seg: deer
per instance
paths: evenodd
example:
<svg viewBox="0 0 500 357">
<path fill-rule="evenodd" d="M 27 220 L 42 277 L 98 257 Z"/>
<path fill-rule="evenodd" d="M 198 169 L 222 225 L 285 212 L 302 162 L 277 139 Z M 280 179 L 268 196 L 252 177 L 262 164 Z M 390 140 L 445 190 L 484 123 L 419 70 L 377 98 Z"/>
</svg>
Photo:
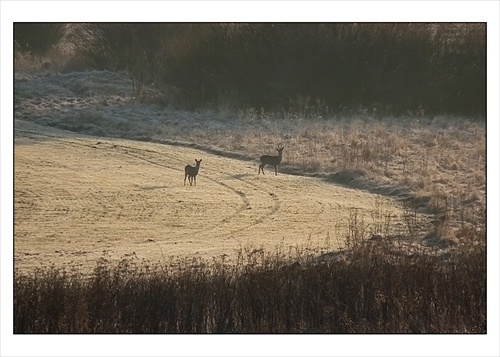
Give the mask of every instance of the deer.
<svg viewBox="0 0 500 357">
<path fill-rule="evenodd" d="M 202 159 L 199 160 L 195 159 L 196 165 L 195 167 L 194 167 L 190 165 L 189 164 L 185 166 L 185 172 L 184 185 L 186 185 L 186 178 L 188 178 L 188 180 L 191 186 L 192 186 L 194 180 L 195 187 L 196 185 L 196 177 L 199 171 L 200 165 L 202 161 Z"/>
<path fill-rule="evenodd" d="M 282 159 L 282 152 L 284 148 L 281 143 L 277 145 L 276 149 L 278 152 L 277 156 L 266 155 L 262 155 L 260 158 L 261 163 L 259 166 L 259 175 L 262 170 L 262 174 L 264 175 L 264 168 L 266 165 L 270 165 L 275 167 L 275 174 L 277 177 L 277 167 L 280 163 Z"/>
</svg>

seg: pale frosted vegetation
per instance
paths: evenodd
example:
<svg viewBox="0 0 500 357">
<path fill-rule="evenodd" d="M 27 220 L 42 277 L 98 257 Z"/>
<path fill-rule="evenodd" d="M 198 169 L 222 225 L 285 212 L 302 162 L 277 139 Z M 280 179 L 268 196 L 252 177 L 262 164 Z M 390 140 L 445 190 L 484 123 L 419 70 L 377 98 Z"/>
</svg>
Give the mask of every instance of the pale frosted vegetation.
<svg viewBox="0 0 500 357">
<path fill-rule="evenodd" d="M 307 98 L 293 107 L 293 111 L 272 113 L 251 109 L 219 112 L 213 109 L 185 111 L 159 107 L 148 103 L 129 103 L 130 82 L 124 77 L 108 71 L 92 71 L 63 74 L 30 75 L 18 73 L 16 85 L 16 118 L 32 120 L 36 122 L 90 135 L 117 137 L 178 144 L 190 146 L 195 142 L 197 148 L 256 162 L 256 172 L 261 154 L 275 155 L 277 142 L 286 147 L 280 167 L 283 172 L 317 176 L 350 186 L 409 200 L 418 210 L 447 216 L 447 225 L 457 228 L 484 218 L 486 183 L 486 130 L 484 122 L 462 117 L 412 115 L 398 117 L 378 116 L 365 110 L 355 113 L 325 117 L 311 115 Z M 447 232 L 454 237 L 456 232 Z"/>
</svg>

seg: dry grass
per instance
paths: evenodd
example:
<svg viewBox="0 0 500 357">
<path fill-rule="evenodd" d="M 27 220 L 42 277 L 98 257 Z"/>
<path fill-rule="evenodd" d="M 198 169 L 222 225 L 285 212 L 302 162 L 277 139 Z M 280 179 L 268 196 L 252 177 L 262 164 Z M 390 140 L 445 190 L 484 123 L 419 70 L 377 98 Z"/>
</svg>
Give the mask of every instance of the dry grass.
<svg viewBox="0 0 500 357">
<path fill-rule="evenodd" d="M 281 112 L 270 113 L 261 108 L 236 109 L 239 104 L 231 93 L 221 97 L 212 111 L 207 109 L 196 112 L 187 112 L 154 106 L 158 93 L 149 89 L 145 90 L 143 103 L 135 103 L 128 114 L 118 119 L 109 117 L 123 109 L 127 94 L 112 87 L 92 88 L 91 81 L 99 81 L 89 76 L 87 80 L 74 81 L 83 85 L 86 90 L 67 88 L 85 98 L 88 106 L 85 110 L 71 112 L 73 104 L 65 105 L 47 96 L 42 104 L 30 96 L 39 94 L 28 91 L 16 96 L 16 115 L 77 132 L 134 139 L 193 144 L 200 148 L 253 160 L 264 154 L 274 155 L 276 144 L 281 142 L 285 146 L 281 168 L 285 172 L 330 177 L 336 182 L 384 194 L 404 193 L 405 198 L 411 196 L 418 205 L 429 212 L 446 210 L 453 225 L 464 222 L 473 223 L 484 212 L 486 201 L 486 127 L 484 121 L 451 116 L 427 117 L 421 114 L 402 117 L 381 117 L 363 107 L 355 113 L 321 115 L 329 112 L 323 103 L 298 98 L 290 104 L 290 108 Z M 43 64 L 20 54 L 16 58 L 16 72 L 30 66 L 38 71 Z M 61 66 L 72 57 L 59 55 L 53 62 Z M 58 107 L 69 111 L 61 118 Z M 108 73 L 95 73 L 96 76 L 108 76 Z M 32 118 L 34 112 L 40 119 Z M 113 77 L 114 86 L 117 78 Z"/>
<path fill-rule="evenodd" d="M 251 164 L 239 161 L 237 169 L 246 168 L 256 177 L 256 159 L 262 154 L 274 154 L 278 141 L 285 146 L 282 172 L 319 176 L 356 188 L 390 195 L 403 200 L 403 235 L 390 233 L 395 226 L 380 200 L 372 202 L 367 216 L 351 205 L 345 205 L 341 234 L 323 233 L 323 240 L 331 247 L 330 239 L 342 237 L 350 250 L 340 253 L 302 246 L 292 250 L 289 245 L 270 251 L 258 246 L 242 250 L 234 263 L 228 264 L 224 256 L 210 264 L 198 258 L 186 258 L 168 265 L 154 266 L 129 256 L 116 266 L 102 259 L 91 276 L 83 276 L 82 272 L 55 268 L 16 272 L 14 292 L 15 333 L 82 332 L 198 333 L 204 332 L 437 333 L 486 333 L 485 174 L 485 124 L 467 119 L 443 117 L 374 118 L 367 113 L 321 118 L 286 113 L 277 115 L 255 110 L 235 113 L 228 102 L 218 112 L 184 113 L 173 111 L 162 111 L 162 122 L 148 122 L 125 118 L 119 122 L 102 115 L 89 117 L 84 110 L 76 119 L 68 114 L 58 123 L 48 108 L 40 122 L 83 132 L 89 127 L 111 136 L 151 141 L 196 143 L 198 149 L 255 161 Z M 89 160 L 83 163 L 89 170 L 82 170 L 79 160 L 67 160 L 68 148 L 73 146 L 87 158 L 95 157 L 99 144 L 94 140 L 81 147 L 74 137 L 68 140 L 41 137 L 26 130 L 25 150 L 36 143 L 61 145 L 65 150 L 44 152 L 34 146 L 30 148 L 44 157 L 16 155 L 16 160 L 31 159 L 53 169 L 48 181 L 72 177 L 80 189 L 89 189 L 90 205 L 73 207 L 74 197 L 67 191 L 67 212 L 43 199 L 48 192 L 42 184 L 30 194 L 39 195 L 40 200 L 24 200 L 33 182 L 30 171 L 35 167 L 23 162 L 25 178 L 25 192 L 16 192 L 16 214 L 48 212 L 58 219 L 76 213 L 89 224 L 85 233 L 71 223 L 75 241 L 84 243 L 96 252 L 96 243 L 89 239 L 98 227 L 86 213 L 97 212 L 117 229 L 116 241 L 104 242 L 116 248 L 121 237 L 115 217 L 110 210 L 119 208 L 144 227 L 161 226 L 157 213 L 135 199 L 157 204 L 158 209 L 166 209 L 153 190 L 172 189 L 196 199 L 197 194 L 189 187 L 181 187 L 183 165 L 195 157 L 190 149 L 165 166 L 164 150 L 147 143 L 128 144 L 110 157 L 116 161 L 100 161 L 104 174 L 98 179 L 90 175 L 97 167 Z M 278 204 L 264 183 L 266 179 L 276 188 L 276 178 L 270 175 L 251 182 L 246 193 L 240 187 L 230 186 L 232 207 L 239 210 L 253 198 L 250 194 L 265 194 L 251 202 L 268 209 Z M 129 180 L 131 210 L 109 203 L 121 194 L 108 187 L 103 194 L 83 185 L 90 180 L 116 182 L 121 163 Z M 229 188 L 220 171 L 230 163 L 223 156 L 215 168 L 202 167 L 199 179 L 212 188 Z M 157 179 L 168 169 L 179 179 L 179 186 L 159 187 L 145 170 L 152 166 L 162 166 Z M 280 204 L 282 210 L 302 209 L 306 214 L 315 211 L 299 200 L 298 189 L 290 193 L 280 190 L 294 205 Z M 434 225 L 424 238 L 413 235 L 420 223 L 421 211 L 434 214 Z M 16 254 L 21 254 L 19 242 L 33 248 L 32 233 L 41 226 L 36 225 L 23 237 L 16 225 Z M 210 242 L 218 225 L 215 221 L 211 233 L 199 227 L 197 239 L 219 250 L 218 242 Z M 338 227 L 328 214 L 336 214 L 332 211 L 320 211 L 315 224 L 327 221 L 334 233 Z M 217 211 L 216 200 L 197 207 L 191 217 L 202 218 L 208 206 Z M 136 228 L 133 234 L 140 246 L 149 249 L 150 241 Z M 94 103 L 98 110 L 115 105 L 112 99 Z M 87 252 L 71 248 L 61 253 L 83 256 Z M 284 175 L 278 179 L 289 182 L 308 178 Z M 45 204 L 43 211 L 23 206 L 36 203 Z M 366 204 L 367 196 L 356 190 L 350 190 L 362 200 Z M 57 183 L 51 190 L 61 193 L 66 187 Z M 179 216 L 179 222 L 189 229 L 189 219 Z M 55 247 L 41 240 L 37 242 L 44 249 Z M 135 155 L 147 160 L 147 164 L 138 165 Z M 32 111 L 26 109 L 24 119 L 38 121 L 30 117 Z M 305 223 L 297 223 L 290 231 L 306 227 Z M 328 193 L 344 188 L 331 184 Z M 261 222 L 243 213 L 250 223 Z M 262 235 L 260 230 L 249 234 L 249 238 Z M 59 229 L 60 238 L 65 238 L 67 231 Z M 134 180 L 141 181 L 142 187 L 132 185 Z M 345 191 L 336 191 L 340 197 L 346 198 Z M 315 196 L 318 202 L 323 198 L 320 192 Z M 260 185 L 261 190 L 254 190 L 251 185 Z M 103 149 L 104 156 L 113 151 Z M 210 181 L 206 172 L 216 178 Z M 43 239 L 55 238 L 44 234 Z"/>
<path fill-rule="evenodd" d="M 275 144 L 281 142 L 285 147 L 282 164 L 285 171 L 325 176 L 353 172 L 360 174 L 348 183 L 353 186 L 387 194 L 395 191 L 408 193 L 414 201 L 428 212 L 446 209 L 454 226 L 458 223 L 473 223 L 484 211 L 486 196 L 486 132 L 484 123 L 464 118 L 441 117 L 429 118 L 392 118 L 376 119 L 368 117 L 336 117 L 326 120 L 280 120 L 267 115 L 241 118 L 246 123 L 231 130 L 211 130 L 207 128 L 180 133 L 170 132 L 166 139 L 172 137 L 232 152 L 238 152 L 245 156 L 256 157 L 264 153 L 275 154 Z M 468 211 L 465 218 L 463 211 Z"/>
<path fill-rule="evenodd" d="M 152 90 L 144 92 L 152 101 L 129 103 L 124 89 L 128 84 L 117 74 L 96 71 L 81 75 L 47 78 L 57 94 L 56 84 L 79 95 L 77 108 L 74 100 L 48 95 L 41 100 L 35 97 L 40 91 L 30 88 L 30 81 L 21 81 L 16 87 L 16 118 L 87 134 L 168 143 L 204 150 L 212 154 L 256 162 L 261 154 L 275 154 L 277 142 L 285 146 L 280 172 L 308 176 L 322 177 L 337 184 L 397 198 L 406 203 L 408 210 L 433 214 L 441 233 L 460 239 L 460 231 L 475 224 L 483 218 L 486 205 L 486 130 L 484 121 L 449 116 L 427 117 L 422 114 L 404 117 L 379 117 L 373 112 L 362 108 L 356 113 L 322 115 L 328 111 L 321 102 L 313 103 L 299 99 L 287 109 L 273 114 L 256 108 L 237 110 L 232 95 L 221 99 L 221 105 L 213 110 L 208 109 L 190 112 L 154 106 L 156 92 Z M 88 89 L 82 90 L 68 87 L 69 81 Z M 43 88 L 43 79 L 36 84 Z"/>
<path fill-rule="evenodd" d="M 71 46 L 61 43 L 42 55 L 34 55 L 29 52 L 16 51 L 14 63 L 14 73 L 24 73 L 37 75 L 42 74 L 66 73 L 73 71 L 82 71 L 88 69 L 88 64 L 86 60 L 75 55 L 74 51 Z"/>
<path fill-rule="evenodd" d="M 20 97 L 16 116 L 44 124 L 93 135 L 127 138 L 191 147 L 217 155 L 251 161 L 242 163 L 252 175 L 260 154 L 276 154 L 275 145 L 281 142 L 285 146 L 280 172 L 308 176 L 321 177 L 336 184 L 396 198 L 406 203 L 408 211 L 435 215 L 435 230 L 449 238 L 462 240 L 461 232 L 474 226 L 483 219 L 486 205 L 486 131 L 484 122 L 454 117 L 433 117 L 378 118 L 366 113 L 333 116 L 329 118 L 313 116 L 305 118 L 299 113 L 270 114 L 263 111 L 249 110 L 232 114 L 211 111 L 189 112 L 156 108 L 150 104 L 135 103 L 126 105 L 124 99 L 114 93 L 111 87 L 105 87 L 102 97 L 98 94 L 87 102 L 81 101 L 83 109 L 75 110 L 72 105 L 49 98 L 41 102 L 36 99 Z M 110 76 L 110 73 L 92 73 L 92 76 Z M 54 108 L 63 107 L 65 111 L 63 115 Z M 91 89 L 91 77 L 84 82 Z M 182 164 L 193 162 L 194 157 Z"/>
<path fill-rule="evenodd" d="M 258 164 L 218 156 L 187 148 L 126 140 L 86 137 L 29 123 L 17 122 L 15 142 L 15 252 L 16 268 L 26 271 L 49 263 L 61 267 L 78 263 L 83 270 L 92 269 L 96 261 L 103 256 L 115 260 L 128 256 L 155 261 L 174 260 L 187 257 L 210 259 L 224 255 L 234 262 L 236 250 L 247 247 L 273 251 L 280 243 L 285 249 L 321 247 L 325 250 L 337 249 L 346 235 L 352 232 L 348 227 L 353 214 L 359 222 L 363 220 L 363 239 L 375 234 L 391 235 L 404 233 L 407 229 L 403 221 L 405 213 L 402 205 L 385 197 L 338 186 L 316 178 L 280 174 L 276 177 L 273 170 L 267 169 L 267 175 L 258 175 Z M 196 186 L 183 185 L 184 165 L 193 164 L 195 158 L 203 158 Z M 426 233 L 425 218 L 419 215 L 421 221 L 411 225 Z M 384 225 L 385 217 L 392 217 L 391 225 Z"/>
<path fill-rule="evenodd" d="M 78 272 L 54 267 L 38 270 L 29 275 L 17 273 L 14 280 L 14 333 L 481 333 L 486 333 L 486 258 L 484 245 L 469 245 L 464 249 L 451 251 L 445 255 L 436 255 L 415 246 L 410 255 L 397 241 L 375 240 L 364 244 L 356 244 L 351 250 L 341 253 L 322 254 L 300 250 L 287 255 L 278 251 L 270 254 L 261 250 L 241 251 L 237 264 L 228 264 L 222 259 L 209 263 L 197 260 L 187 260 L 175 265 L 153 265 L 126 259 L 115 265 L 103 259 L 89 277 L 83 276 Z M 471 239 L 481 241 L 482 237 L 477 236 Z"/>
</svg>

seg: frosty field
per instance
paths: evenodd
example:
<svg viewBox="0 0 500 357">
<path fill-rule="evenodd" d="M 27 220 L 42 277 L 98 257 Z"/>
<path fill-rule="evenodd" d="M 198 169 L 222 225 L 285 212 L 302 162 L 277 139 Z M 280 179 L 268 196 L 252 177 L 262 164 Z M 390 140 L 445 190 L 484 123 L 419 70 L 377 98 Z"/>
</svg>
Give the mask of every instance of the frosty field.
<svg viewBox="0 0 500 357">
<path fill-rule="evenodd" d="M 14 252 L 16 269 L 30 269 L 51 264 L 91 269 L 100 258 L 117 261 L 125 258 L 167 263 L 193 258 L 233 260 L 242 252 L 247 257 L 254 253 L 278 251 L 285 254 L 309 251 L 329 252 L 343 246 L 347 237 L 357 236 L 366 239 L 378 234 L 384 237 L 411 236 L 421 240 L 433 229 L 437 240 L 459 240 L 481 219 L 485 204 L 485 125 L 466 119 L 435 118 L 371 118 L 369 114 L 305 120 L 298 114 L 289 113 L 285 119 L 259 111 L 233 112 L 224 110 L 184 111 L 157 103 L 155 91 L 149 89 L 143 101 L 130 98 L 131 81 L 124 75 L 107 71 L 31 74 L 19 72 L 15 74 L 14 169 Z M 278 142 L 285 146 L 278 176 L 268 167 L 265 175 L 258 175 L 259 155 L 275 155 Z M 185 164 L 194 165 L 195 159 L 203 159 L 196 186 L 183 185 Z M 446 217 L 442 226 L 432 226 L 431 220 Z M 414 207 L 403 207 L 410 197 Z"/>
<path fill-rule="evenodd" d="M 209 259 L 227 255 L 227 259 L 234 259 L 238 250 L 309 249 L 341 247 L 354 211 L 369 231 L 375 232 L 383 220 L 392 217 L 392 229 L 398 229 L 403 213 L 402 207 L 392 200 L 379 196 L 337 186 L 319 179 L 275 173 L 268 169 L 265 176 L 257 174 L 258 163 L 235 160 L 183 147 L 85 136 L 24 122 L 16 122 L 15 145 L 15 267 L 21 269 L 30 269 L 46 265 L 93 267 L 99 258 L 118 260 L 126 257 L 154 262 L 166 262 L 195 257 Z M 184 165 L 194 163 L 194 158 L 203 159 L 196 186 L 183 185 Z"/>
</svg>

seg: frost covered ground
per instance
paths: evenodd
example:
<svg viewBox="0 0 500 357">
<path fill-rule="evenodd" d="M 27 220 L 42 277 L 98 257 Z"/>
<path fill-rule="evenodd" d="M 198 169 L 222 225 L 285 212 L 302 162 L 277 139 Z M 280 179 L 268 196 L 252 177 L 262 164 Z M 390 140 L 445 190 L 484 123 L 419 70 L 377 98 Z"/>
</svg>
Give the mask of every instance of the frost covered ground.
<svg viewBox="0 0 500 357">
<path fill-rule="evenodd" d="M 222 117 L 207 113 L 201 113 L 173 110 L 155 105 L 142 104 L 131 99 L 132 83 L 126 76 L 106 71 L 89 71 L 61 74 L 31 75 L 16 72 L 15 85 L 15 118 L 89 135 L 116 137 L 144 140 L 169 141 L 176 140 L 183 141 L 194 136 L 208 147 L 217 147 L 217 142 L 208 133 L 216 133 L 229 136 L 240 130 L 269 130 L 271 124 L 261 120 L 242 120 L 236 117 Z M 239 149 L 243 152 L 245 148 L 240 145 Z"/>
<path fill-rule="evenodd" d="M 126 256 L 157 260 L 176 258 L 230 256 L 242 249 L 265 250 L 303 248 L 335 249 L 345 244 L 345 237 L 406 234 L 411 230 L 426 233 L 429 229 L 429 210 L 439 197 L 458 197 L 469 205 L 462 211 L 463 221 L 476 219 L 485 202 L 484 157 L 481 126 L 466 120 L 453 127 L 438 119 L 415 121 L 403 126 L 397 118 L 379 122 L 371 119 L 341 118 L 308 121 L 293 112 L 284 121 L 256 109 L 238 114 L 222 111 L 190 112 L 130 99 L 131 81 L 123 75 L 106 71 L 89 71 L 61 74 L 15 74 L 15 245 L 16 265 L 20 268 L 32 268 L 41 263 L 91 265 L 100 258 L 119 259 Z M 286 146 L 279 176 L 256 174 L 260 154 L 274 154 L 278 141 Z M 203 157 L 198 187 L 183 186 L 183 166 Z M 403 206 L 402 198 L 419 198 L 413 210 Z M 432 237 L 440 244 L 447 244 L 439 237 Z M 448 238 L 460 238 L 454 231 Z M 151 90 L 149 97 L 157 95 Z"/>
</svg>

